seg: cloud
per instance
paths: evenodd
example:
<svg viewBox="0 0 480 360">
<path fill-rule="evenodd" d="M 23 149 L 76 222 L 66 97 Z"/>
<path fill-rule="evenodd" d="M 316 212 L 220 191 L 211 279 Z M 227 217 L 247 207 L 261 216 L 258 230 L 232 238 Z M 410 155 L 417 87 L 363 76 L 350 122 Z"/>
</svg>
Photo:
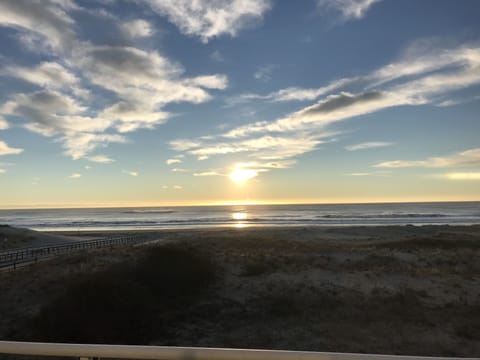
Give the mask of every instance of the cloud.
<svg viewBox="0 0 480 360">
<path fill-rule="evenodd" d="M 3 70 L 2 74 L 13 77 L 15 77 L 42 87 L 54 89 L 69 88 L 77 84 L 79 80 L 74 74 L 63 66 L 55 62 L 43 62 L 34 67 L 10 66 Z"/>
<path fill-rule="evenodd" d="M 174 185 L 173 188 L 175 190 L 181 190 L 184 188 L 182 186 L 178 185 Z"/>
<path fill-rule="evenodd" d="M 353 151 L 369 149 L 374 148 L 385 147 L 394 145 L 392 144 L 394 143 L 386 142 L 364 142 L 366 143 L 361 143 L 353 145 L 346 146 L 345 149 L 349 151 Z"/>
<path fill-rule="evenodd" d="M 5 173 L 8 172 L 4 169 L 1 169 L 0 167 L 0 175 Z"/>
<path fill-rule="evenodd" d="M 98 163 L 111 163 L 116 161 L 104 155 L 97 155 L 95 156 L 89 156 L 88 159 L 90 161 Z"/>
<path fill-rule="evenodd" d="M 375 167 L 386 168 L 395 168 L 418 167 L 437 168 L 467 166 L 480 166 L 480 148 L 475 148 L 443 157 L 433 157 L 423 160 L 398 160 L 382 162 L 375 165 Z"/>
<path fill-rule="evenodd" d="M 21 79 L 42 88 L 34 92 L 14 94 L 4 103 L 0 105 L 0 115 L 14 117 L 28 129 L 44 136 L 53 137 L 62 143 L 67 155 L 77 159 L 110 142 L 127 142 L 126 138 L 118 133 L 132 132 L 142 128 L 151 129 L 166 122 L 171 115 L 162 108 L 171 103 L 188 102 L 196 104 L 208 101 L 212 98 L 211 91 L 222 90 L 228 86 L 227 76 L 220 74 L 209 74 L 188 77 L 184 76 L 185 71 L 181 65 L 152 50 L 141 49 L 130 46 L 102 46 L 78 39 L 74 31 L 76 25 L 69 12 L 82 9 L 69 0 L 48 0 L 44 2 L 19 0 L 0 2 L 0 25 L 20 29 L 23 35 L 40 36 L 50 49 L 49 56 L 58 59 L 29 66 L 10 65 L 0 70 L 0 75 Z M 136 19 L 123 24 L 123 29 L 133 37 L 146 36 L 149 28 L 147 21 Z M 96 91 L 95 97 L 90 97 L 86 85 L 93 86 Z M 6 129 L 8 124 L 5 118 L 0 117 L 0 129 Z M 34 47 L 40 47 L 38 41 Z"/>
<path fill-rule="evenodd" d="M 70 175 L 69 178 L 76 179 L 80 178 L 81 176 L 81 174 L 79 173 L 74 173 Z"/>
<path fill-rule="evenodd" d="M 122 172 L 129 175 L 133 177 L 137 177 L 139 175 L 138 172 L 134 171 L 130 171 L 124 170 Z"/>
<path fill-rule="evenodd" d="M 115 127 L 121 132 L 129 132 L 141 128 L 151 128 L 166 121 L 169 116 L 168 113 L 160 110 L 165 104 L 180 102 L 201 103 L 210 100 L 211 96 L 205 89 L 224 89 L 227 85 L 227 78 L 223 75 L 208 75 L 189 78 L 183 78 L 184 69 L 180 65 L 169 60 L 156 51 L 147 51 L 132 47 L 114 46 L 86 46 L 77 50 L 78 54 L 76 63 L 86 77 L 94 84 L 115 93 L 118 97 L 118 101 L 102 111 L 99 116 L 115 123 Z"/>
<path fill-rule="evenodd" d="M 215 61 L 218 62 L 224 62 L 225 60 L 223 56 L 220 52 L 221 51 L 215 50 L 210 54 L 210 58 Z"/>
<path fill-rule="evenodd" d="M 199 0 L 195 1 L 185 0 L 147 0 L 153 10 L 162 15 L 166 16 L 170 22 L 176 25 L 183 34 L 201 37 L 202 42 L 207 42 L 211 39 L 226 34 L 232 36 L 236 36 L 239 31 L 262 19 L 265 12 L 269 10 L 271 6 L 269 0 Z"/>
<path fill-rule="evenodd" d="M 170 171 L 175 172 L 187 172 L 190 170 L 179 168 L 174 168 Z"/>
<path fill-rule="evenodd" d="M 326 9 L 327 10 L 331 9 L 340 12 L 344 20 L 356 19 L 360 19 L 365 16 L 366 13 L 371 6 L 382 0 L 317 0 L 317 7 L 322 10 Z"/>
<path fill-rule="evenodd" d="M 134 20 L 128 21 L 121 25 L 121 29 L 124 34 L 131 39 L 148 37 L 152 36 L 155 32 L 153 27 L 148 21 L 141 19 Z"/>
<path fill-rule="evenodd" d="M 409 104 L 411 101 L 400 94 L 391 93 L 376 91 L 364 92 L 366 93 L 354 94 L 344 92 L 335 95 L 331 95 L 321 100 L 316 103 L 284 117 L 272 122 L 263 121 L 238 127 L 224 134 L 225 137 L 230 138 L 244 137 L 255 133 L 305 131 L 310 130 L 314 127 L 325 127 L 331 123 L 376 111 L 389 107 Z"/>
<path fill-rule="evenodd" d="M 102 133 L 113 124 L 110 120 L 101 118 L 93 118 L 86 115 L 87 108 L 76 101 L 74 98 L 56 91 L 45 90 L 27 94 L 16 94 L 0 108 L 0 112 L 21 118 L 25 123 L 25 128 L 45 136 L 56 136 L 62 142 L 67 154 L 74 159 L 79 159 L 98 147 L 104 146 L 110 142 L 125 143 L 126 139 L 122 135 Z"/>
<path fill-rule="evenodd" d="M 167 161 L 166 159 L 166 164 L 169 165 L 171 165 L 176 163 L 180 163 L 183 162 L 179 159 L 168 159 Z"/>
<path fill-rule="evenodd" d="M 24 150 L 20 148 L 13 148 L 3 141 L 0 141 L 0 156 L 5 155 L 14 155 L 22 153 Z"/>
<path fill-rule="evenodd" d="M 272 64 L 270 64 L 258 68 L 256 72 L 252 75 L 255 79 L 263 82 L 267 82 L 271 80 L 272 73 L 276 66 Z"/>
<path fill-rule="evenodd" d="M 206 159 L 212 156 L 239 154 L 258 160 L 288 160 L 317 149 L 319 145 L 328 141 L 333 141 L 338 133 L 330 130 L 332 124 L 393 107 L 426 105 L 437 103 L 439 98 L 456 91 L 472 86 L 480 84 L 480 47 L 476 44 L 466 44 L 455 48 L 429 48 L 424 53 L 410 51 L 398 61 L 379 68 L 366 75 L 340 79 L 318 88 L 305 89 L 290 87 L 266 95 L 246 94 L 242 96 L 270 101 L 316 100 L 314 103 L 278 118 L 271 120 L 256 121 L 235 127 L 221 134 L 202 136 L 197 139 L 182 139 L 171 141 L 170 145 L 172 149 L 194 155 L 199 159 Z M 382 167 L 428 166 L 438 166 L 445 163 L 438 159 L 430 161 L 402 161 L 386 162 L 376 166 Z M 390 145 L 390 143 L 371 142 L 349 146 L 350 151 Z M 357 92 L 341 91 L 344 87 L 356 87 Z M 460 157 L 462 162 L 469 157 L 467 153 Z"/>
<path fill-rule="evenodd" d="M 74 25 L 74 20 L 68 15 L 68 11 L 78 8 L 73 1 L 65 0 L 2 0 L 0 3 L 0 26 L 5 26 L 25 31 L 21 35 L 22 40 L 36 49 L 44 47 L 58 51 L 60 50 L 64 51 L 69 49 L 73 44 L 75 36 L 73 29 Z"/>
<path fill-rule="evenodd" d="M 85 156 L 96 149 L 106 147 L 110 143 L 126 143 L 127 141 L 125 137 L 117 134 L 105 134 L 83 133 L 67 133 L 65 136 L 59 139 L 64 143 L 64 148 L 66 149 L 65 154 L 76 160 Z"/>
<path fill-rule="evenodd" d="M 268 160 L 282 159 L 292 157 L 312 150 L 323 141 L 317 138 L 300 135 L 296 137 L 285 137 L 263 136 L 244 140 L 227 142 L 208 143 L 204 143 L 189 149 L 188 153 L 204 159 L 211 156 L 218 155 L 222 155 L 248 152 L 259 159 Z"/>
<path fill-rule="evenodd" d="M 480 180 L 480 172 L 470 172 L 466 173 L 464 172 L 462 173 L 448 173 L 444 175 L 445 178 L 451 180 Z"/>
<path fill-rule="evenodd" d="M 193 173 L 193 176 L 196 177 L 201 177 L 218 176 L 225 176 L 215 171 L 206 171 L 204 172 L 199 172 Z"/>
<path fill-rule="evenodd" d="M 390 171 L 375 171 L 373 172 L 360 172 L 345 174 L 348 176 L 360 177 L 371 176 L 384 176 L 382 177 L 388 176 L 390 175 Z"/>
<path fill-rule="evenodd" d="M 2 117 L 0 115 L 0 130 L 3 130 L 8 129 L 9 125 L 7 121 Z"/>
</svg>

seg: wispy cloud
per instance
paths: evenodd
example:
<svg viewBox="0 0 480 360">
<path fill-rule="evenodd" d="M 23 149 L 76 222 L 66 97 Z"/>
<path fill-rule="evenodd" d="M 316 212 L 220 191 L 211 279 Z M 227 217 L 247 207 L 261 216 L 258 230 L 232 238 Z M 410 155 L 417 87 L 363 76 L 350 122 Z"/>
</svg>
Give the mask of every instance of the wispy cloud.
<svg viewBox="0 0 480 360">
<path fill-rule="evenodd" d="M 267 101 L 284 101 L 316 99 L 316 102 L 284 116 L 270 121 L 265 120 L 244 124 L 217 135 L 210 135 L 194 139 L 181 139 L 170 141 L 171 149 L 195 155 L 198 159 L 231 154 L 240 154 L 256 160 L 287 160 L 317 149 L 319 145 L 329 141 L 333 141 L 338 133 L 328 130 L 333 124 L 363 115 L 398 106 L 414 106 L 437 103 L 438 98 L 462 89 L 480 84 L 480 47 L 474 43 L 452 48 L 428 48 L 428 52 L 410 51 L 398 61 L 379 68 L 366 75 L 340 79 L 317 89 L 286 88 L 262 97 Z M 442 162 L 438 159 L 430 161 L 403 161 L 385 162 L 376 166 L 383 167 L 422 166 L 426 164 L 438 164 Z M 392 145 L 384 142 L 370 142 L 352 145 L 347 148 L 351 151 Z M 340 90 L 353 84 L 358 88 L 362 86 L 363 90 L 355 92 Z M 251 98 L 262 98 L 250 93 Z M 471 156 L 468 152 L 459 158 Z"/>
<path fill-rule="evenodd" d="M 461 173 L 448 173 L 444 175 L 445 178 L 451 180 L 480 180 L 480 172 L 463 172 Z"/>
<path fill-rule="evenodd" d="M 0 105 L 0 130 L 8 127 L 8 117 L 13 117 L 23 123 L 24 127 L 41 135 L 52 137 L 63 144 L 66 154 L 74 159 L 88 156 L 92 151 L 110 142 L 127 143 L 127 138 L 123 134 L 142 128 L 151 129 L 167 121 L 171 115 L 162 109 L 170 103 L 187 102 L 197 104 L 212 100 L 211 91 L 226 89 L 228 78 L 222 74 L 201 74 L 197 76 L 185 76 L 185 69 L 177 62 L 173 61 L 156 50 L 123 45 L 102 45 L 95 42 L 81 39 L 78 32 L 79 28 L 72 15 L 76 11 L 88 11 L 70 0 L 46 0 L 41 3 L 24 0 L 7 0 L 0 3 L 0 25 L 14 29 L 20 42 L 36 52 L 43 48 L 48 54 L 49 60 L 31 66 L 7 65 L 0 70 L 0 76 L 15 78 L 32 84 L 37 89 L 29 93 L 12 94 L 8 100 Z M 130 39 L 153 35 L 153 26 L 145 19 L 135 19 L 118 24 L 111 23 L 112 31 L 120 31 Z M 244 4 L 246 13 L 242 13 L 240 3 L 225 4 L 225 8 L 236 10 L 241 17 L 262 6 L 252 0 L 252 4 Z M 176 3 L 170 6 L 160 1 L 150 1 L 151 5 L 157 10 L 164 5 L 172 10 L 176 6 L 190 8 L 193 17 L 199 15 L 194 5 Z M 205 4 L 197 5 L 206 12 L 202 15 L 210 18 L 210 11 L 221 11 L 221 7 Z M 95 98 L 90 95 L 91 87 L 104 90 L 95 92 Z"/>
<path fill-rule="evenodd" d="M 76 179 L 80 178 L 81 176 L 81 174 L 79 173 L 74 173 L 70 175 L 69 178 Z"/>
<path fill-rule="evenodd" d="M 181 163 L 182 161 L 180 159 L 176 158 L 172 159 L 167 159 L 166 162 L 167 165 L 173 165 L 171 164 Z"/>
<path fill-rule="evenodd" d="M 7 172 L 5 169 L 0 168 L 0 174 L 3 174 Z"/>
<path fill-rule="evenodd" d="M 181 190 L 184 188 L 182 186 L 178 185 L 174 185 L 173 188 L 175 190 Z"/>
<path fill-rule="evenodd" d="M 95 156 L 89 156 L 88 159 L 90 161 L 98 163 L 111 163 L 116 161 L 104 155 L 97 155 Z"/>
<path fill-rule="evenodd" d="M 123 170 L 122 172 L 129 175 L 133 177 L 136 177 L 140 174 L 136 171 L 131 171 Z"/>
<path fill-rule="evenodd" d="M 139 38 L 149 37 L 153 35 L 155 31 L 153 27 L 149 22 L 142 19 L 134 19 L 136 20 L 127 21 L 121 25 L 121 29 L 126 36 L 132 39 Z"/>
<path fill-rule="evenodd" d="M 366 143 L 362 143 L 346 146 L 346 150 L 353 151 L 363 150 L 375 148 L 386 147 L 391 146 L 394 144 L 390 142 L 364 142 Z"/>
<path fill-rule="evenodd" d="M 375 165 L 375 167 L 386 168 L 394 168 L 417 167 L 437 168 L 467 166 L 480 166 L 480 148 L 475 148 L 443 157 L 432 157 L 422 160 L 398 160 L 382 162 Z"/>
<path fill-rule="evenodd" d="M 218 62 L 224 62 L 225 60 L 224 56 L 223 56 L 219 50 L 215 50 L 210 54 L 210 58 L 215 61 Z"/>
<path fill-rule="evenodd" d="M 221 0 L 213 2 L 208 0 L 198 0 L 193 2 L 189 0 L 163 1 L 162 0 L 147 0 L 152 9 L 161 15 L 165 15 L 169 21 L 176 25 L 183 34 L 197 36 L 204 42 L 208 42 L 211 39 L 226 34 L 232 36 L 236 36 L 238 32 L 256 21 L 261 21 L 264 15 L 271 7 L 270 0 Z"/>
<path fill-rule="evenodd" d="M 225 176 L 215 171 L 206 171 L 204 172 L 199 172 L 193 173 L 193 176 L 198 177 L 218 176 Z"/>
<path fill-rule="evenodd" d="M 255 79 L 263 82 L 267 82 L 271 80 L 272 74 L 276 66 L 272 64 L 267 64 L 269 65 L 262 66 L 257 69 L 253 75 Z"/>
<path fill-rule="evenodd" d="M 0 24 L 6 26 L 18 28 L 27 31 L 18 33 L 19 39 L 29 46 L 48 49 L 67 51 L 71 46 L 75 37 L 73 29 L 74 20 L 68 13 L 69 11 L 78 8 L 73 1 L 66 0 L 62 1 L 52 0 L 47 0 L 40 2 L 36 2 L 28 0 L 4 0 L 0 2 Z"/>
<path fill-rule="evenodd" d="M 8 144 L 3 141 L 0 141 L 0 156 L 5 155 L 14 155 L 19 154 L 23 152 L 23 149 L 19 148 L 10 147 Z"/>
<path fill-rule="evenodd" d="M 317 7 L 321 10 L 334 10 L 340 12 L 342 17 L 344 20 L 357 19 L 364 17 L 369 8 L 376 3 L 380 2 L 382 0 L 317 0 Z"/>
</svg>

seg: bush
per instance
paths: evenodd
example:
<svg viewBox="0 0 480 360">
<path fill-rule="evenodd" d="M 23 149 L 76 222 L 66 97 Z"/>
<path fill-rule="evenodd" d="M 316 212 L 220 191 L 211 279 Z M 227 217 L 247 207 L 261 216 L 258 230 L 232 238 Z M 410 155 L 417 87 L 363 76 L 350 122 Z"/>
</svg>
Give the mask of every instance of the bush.
<svg viewBox="0 0 480 360">
<path fill-rule="evenodd" d="M 140 255 L 137 261 L 117 264 L 104 271 L 87 275 L 72 281 L 67 287 L 66 291 L 43 308 L 33 321 L 32 328 L 32 338 L 36 341 L 139 344 L 147 343 L 166 328 L 168 320 L 173 321 L 172 315 L 195 302 L 214 281 L 216 274 L 216 268 L 209 258 L 191 250 L 172 247 L 156 247 L 149 249 Z"/>
</svg>

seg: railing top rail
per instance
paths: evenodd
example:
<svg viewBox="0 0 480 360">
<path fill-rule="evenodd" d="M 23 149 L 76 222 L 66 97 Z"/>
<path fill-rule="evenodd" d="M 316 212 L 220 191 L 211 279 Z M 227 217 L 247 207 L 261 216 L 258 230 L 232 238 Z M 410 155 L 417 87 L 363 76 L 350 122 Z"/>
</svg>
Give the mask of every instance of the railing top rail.
<svg viewBox="0 0 480 360">
<path fill-rule="evenodd" d="M 21 252 L 26 251 L 38 251 L 51 248 L 59 248 L 71 246 L 77 244 L 85 244 L 94 243 L 100 241 L 111 241 L 118 240 L 126 238 L 138 237 L 138 235 L 127 235 L 125 236 L 111 237 L 99 238 L 87 240 L 74 241 L 62 243 L 53 244 L 48 246 L 36 247 L 14 248 L 6 250 L 7 251 L 0 252 L 0 255 L 5 255 L 5 254 Z"/>
<path fill-rule="evenodd" d="M 177 347 L 149 346 L 111 345 L 77 344 L 20 342 L 0 341 L 0 353 L 7 354 L 49 356 L 89 357 L 135 359 L 180 360 L 368 360 L 434 360 L 450 360 L 459 358 L 447 357 L 431 357 L 388 355 L 316 352 L 298 351 L 241 349 L 211 348 Z M 462 358 L 462 360 L 471 360 L 480 358 Z"/>
</svg>

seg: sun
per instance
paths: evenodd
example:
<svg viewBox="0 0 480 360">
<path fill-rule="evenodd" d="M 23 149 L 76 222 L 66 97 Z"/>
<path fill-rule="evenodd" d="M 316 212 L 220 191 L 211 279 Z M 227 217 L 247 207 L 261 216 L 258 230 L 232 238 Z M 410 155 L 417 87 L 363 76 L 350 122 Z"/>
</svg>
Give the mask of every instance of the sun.
<svg viewBox="0 0 480 360">
<path fill-rule="evenodd" d="M 232 181 L 238 184 L 242 184 L 258 175 L 257 171 L 250 169 L 235 169 L 229 176 Z"/>
</svg>

